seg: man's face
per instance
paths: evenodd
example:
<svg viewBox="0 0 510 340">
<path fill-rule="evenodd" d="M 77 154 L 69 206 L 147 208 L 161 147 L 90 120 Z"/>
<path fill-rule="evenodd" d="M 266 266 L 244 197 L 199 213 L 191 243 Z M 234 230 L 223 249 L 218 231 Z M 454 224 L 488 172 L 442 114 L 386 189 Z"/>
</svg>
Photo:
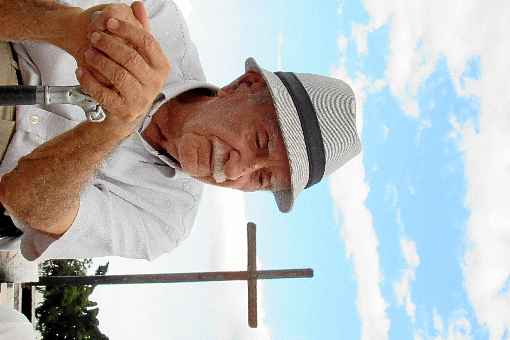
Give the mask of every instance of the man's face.
<svg viewBox="0 0 510 340">
<path fill-rule="evenodd" d="M 187 115 L 183 124 L 180 137 L 175 140 L 174 152 L 184 171 L 201 181 L 211 184 L 248 191 L 263 190 L 279 191 L 290 188 L 290 170 L 285 147 L 277 121 L 275 110 L 265 82 L 258 73 L 249 72 L 219 92 L 217 96 L 206 101 L 201 110 L 195 110 Z"/>
</svg>

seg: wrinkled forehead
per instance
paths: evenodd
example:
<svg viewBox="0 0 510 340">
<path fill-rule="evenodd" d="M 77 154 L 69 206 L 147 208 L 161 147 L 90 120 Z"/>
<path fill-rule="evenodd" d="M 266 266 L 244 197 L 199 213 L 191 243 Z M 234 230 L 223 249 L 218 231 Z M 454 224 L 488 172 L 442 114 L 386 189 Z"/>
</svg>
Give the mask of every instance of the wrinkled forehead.
<svg viewBox="0 0 510 340">
<path fill-rule="evenodd" d="M 278 171 L 275 172 L 274 177 L 273 183 L 271 191 L 275 192 L 280 191 L 288 191 L 291 187 L 291 173 L 288 152 L 279 123 L 276 112 L 273 112 L 271 116 L 271 133 L 274 137 L 274 152 L 278 154 L 278 158 L 280 166 L 278 167 Z"/>
<path fill-rule="evenodd" d="M 279 155 L 279 159 L 283 161 L 284 166 L 281 167 L 275 177 L 273 184 L 272 192 L 286 191 L 291 189 L 291 178 L 290 161 L 289 161 L 287 145 L 284 139 L 282 130 L 279 119 L 282 119 L 278 114 L 271 92 L 263 74 L 255 69 L 249 70 L 258 74 L 261 78 L 265 93 L 265 99 L 264 104 L 266 104 L 268 108 L 267 114 L 265 118 L 268 122 L 268 126 L 270 126 L 270 134 L 275 138 L 275 148 Z"/>
</svg>

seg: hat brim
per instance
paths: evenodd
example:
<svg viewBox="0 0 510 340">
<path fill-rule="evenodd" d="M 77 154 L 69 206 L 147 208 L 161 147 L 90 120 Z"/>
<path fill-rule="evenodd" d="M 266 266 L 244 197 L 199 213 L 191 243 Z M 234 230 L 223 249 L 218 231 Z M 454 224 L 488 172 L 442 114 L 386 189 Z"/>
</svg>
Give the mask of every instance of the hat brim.
<svg viewBox="0 0 510 340">
<path fill-rule="evenodd" d="M 282 135 L 289 162 L 291 182 L 291 187 L 289 190 L 273 192 L 279 210 L 284 213 L 289 212 L 292 208 L 295 200 L 300 192 L 304 189 L 303 180 L 302 176 L 308 176 L 308 161 L 306 154 L 302 154 L 302 150 L 306 150 L 303 134 L 299 120 L 299 117 L 290 95 L 279 78 L 275 74 L 260 67 L 253 57 L 246 60 L 246 71 L 255 71 L 262 75 L 271 94 L 276 112 L 278 124 Z"/>
</svg>

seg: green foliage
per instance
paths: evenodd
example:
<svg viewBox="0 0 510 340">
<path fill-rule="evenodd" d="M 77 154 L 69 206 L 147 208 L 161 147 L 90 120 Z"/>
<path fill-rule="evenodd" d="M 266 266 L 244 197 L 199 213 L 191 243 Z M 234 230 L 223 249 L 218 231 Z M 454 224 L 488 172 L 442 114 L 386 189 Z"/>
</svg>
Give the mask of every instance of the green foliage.
<svg viewBox="0 0 510 340">
<path fill-rule="evenodd" d="M 43 340 L 108 340 L 108 337 L 101 333 L 98 327 L 99 323 L 97 319 L 98 310 L 97 303 L 89 300 L 89 297 L 92 293 L 95 287 L 90 285 L 82 286 L 70 286 L 58 285 L 38 288 L 39 291 L 43 293 L 44 300 L 36 309 L 35 313 L 38 320 L 37 328 L 41 333 Z M 42 276 L 83 276 L 87 274 L 87 270 L 91 264 L 90 258 L 83 260 L 53 260 L 47 261 L 41 266 Z M 108 269 L 108 264 L 99 266 L 96 271 L 96 275 L 105 275 Z"/>
</svg>

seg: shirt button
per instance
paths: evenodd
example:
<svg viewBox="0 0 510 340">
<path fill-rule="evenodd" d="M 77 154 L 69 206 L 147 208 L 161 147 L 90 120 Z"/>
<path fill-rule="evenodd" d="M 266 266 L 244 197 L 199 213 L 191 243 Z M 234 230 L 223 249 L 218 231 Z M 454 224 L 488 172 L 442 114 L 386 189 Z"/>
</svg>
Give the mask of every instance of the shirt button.
<svg viewBox="0 0 510 340">
<path fill-rule="evenodd" d="M 40 117 L 36 115 L 31 115 L 30 120 L 33 125 L 35 125 L 39 123 L 40 121 Z"/>
</svg>

